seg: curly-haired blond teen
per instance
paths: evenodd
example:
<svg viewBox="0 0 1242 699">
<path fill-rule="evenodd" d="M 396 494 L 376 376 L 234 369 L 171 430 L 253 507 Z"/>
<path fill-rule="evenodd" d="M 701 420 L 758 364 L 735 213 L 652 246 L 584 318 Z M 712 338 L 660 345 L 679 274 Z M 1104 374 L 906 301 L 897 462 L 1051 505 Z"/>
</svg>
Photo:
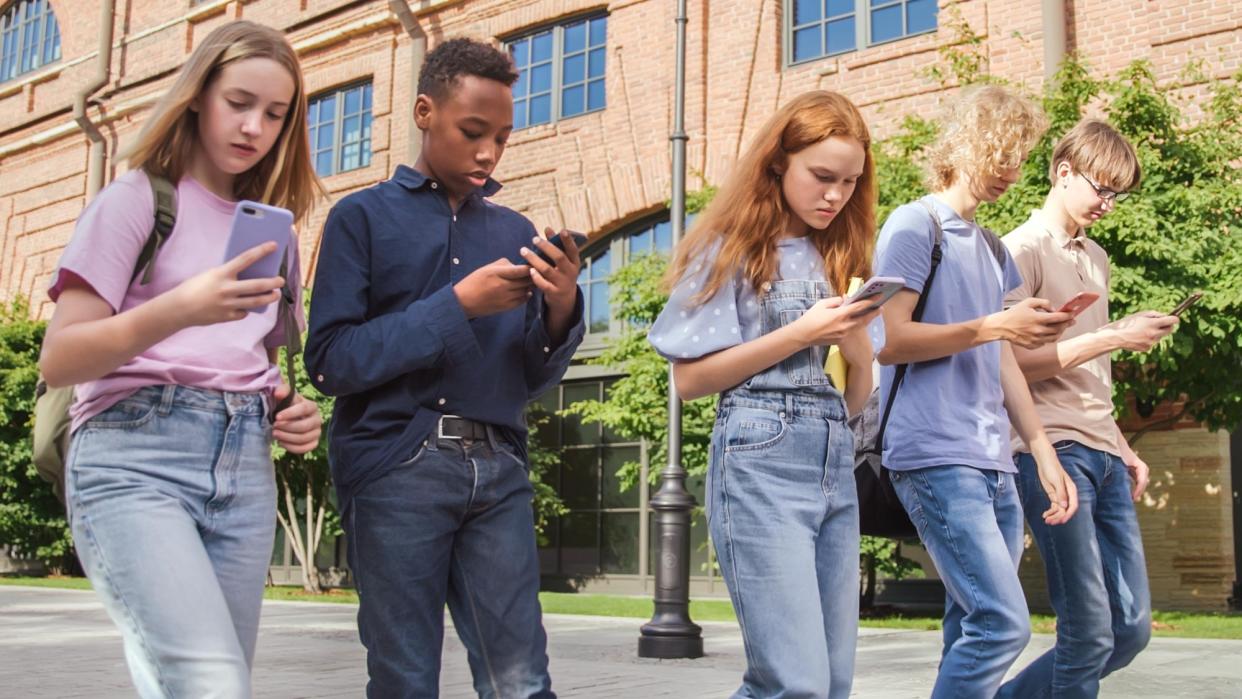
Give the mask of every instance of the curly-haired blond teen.
<svg viewBox="0 0 1242 699">
<path fill-rule="evenodd" d="M 987 86 L 966 90 L 951 106 L 929 158 L 930 197 L 894 210 L 879 234 L 876 274 L 903 277 L 908 287 L 883 308 L 887 343 L 878 357 L 883 365 L 909 364 L 903 386 L 894 387 L 895 367 L 885 366 L 880 384 L 884 395 L 899 388 L 885 436 L 883 462 L 891 471 L 893 483 L 945 585 L 944 653 L 932 697 L 991 697 L 1030 636 L 1028 612 L 1016 570 L 1022 548 L 1022 511 L 1015 485 L 1015 467 L 1009 447 L 1010 421 L 1032 452 L 1040 480 L 1052 505 L 1041 516 L 1051 526 L 1069 521 L 1077 506 L 1077 495 L 1039 421 L 1010 343 L 1033 348 L 1056 339 L 1066 328 L 1070 315 L 1053 312 L 1048 302 L 1035 297 L 1002 311 L 1003 296 L 1023 281 L 1014 262 L 994 235 L 974 223 L 975 210 L 981 202 L 997 200 L 1018 178 L 1020 165 L 1047 125 L 1045 117 L 1031 102 L 1002 88 Z M 933 284 L 928 285 L 935 244 L 940 258 Z M 911 320 L 921 295 L 926 296 L 920 322 Z"/>
</svg>

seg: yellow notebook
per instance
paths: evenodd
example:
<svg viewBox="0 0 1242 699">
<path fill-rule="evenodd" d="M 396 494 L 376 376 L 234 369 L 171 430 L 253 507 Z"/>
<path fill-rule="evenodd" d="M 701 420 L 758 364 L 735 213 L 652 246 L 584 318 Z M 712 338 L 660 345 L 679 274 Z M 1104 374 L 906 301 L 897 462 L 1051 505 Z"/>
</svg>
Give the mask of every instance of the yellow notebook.
<svg viewBox="0 0 1242 699">
<path fill-rule="evenodd" d="M 829 346 L 825 367 L 825 371 L 839 392 L 844 392 L 846 387 L 847 371 L 847 364 L 836 345 Z M 851 277 L 846 294 L 847 296 L 856 292 L 861 286 L 864 280 L 858 277 Z"/>
</svg>

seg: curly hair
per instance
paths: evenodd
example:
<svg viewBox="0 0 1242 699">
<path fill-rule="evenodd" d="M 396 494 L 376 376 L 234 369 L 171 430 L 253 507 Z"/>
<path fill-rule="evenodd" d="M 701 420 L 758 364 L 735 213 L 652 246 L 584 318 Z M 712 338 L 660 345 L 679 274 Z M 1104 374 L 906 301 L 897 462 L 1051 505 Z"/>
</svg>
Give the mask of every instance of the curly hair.
<svg viewBox="0 0 1242 699">
<path fill-rule="evenodd" d="M 425 94 L 435 99 L 441 99 L 449 94 L 461 76 L 471 75 L 500 82 L 510 87 L 519 77 L 508 54 L 487 43 L 467 38 L 455 38 L 444 42 L 428 53 L 419 74 L 417 90 L 419 94 Z"/>
<path fill-rule="evenodd" d="M 1048 120 L 1041 109 L 1030 100 L 995 84 L 966 88 L 950 105 L 942 121 L 940 135 L 927 151 L 928 187 L 931 191 L 944 191 L 961 177 L 972 183 L 978 183 L 1020 166 L 1048 127 Z"/>
</svg>

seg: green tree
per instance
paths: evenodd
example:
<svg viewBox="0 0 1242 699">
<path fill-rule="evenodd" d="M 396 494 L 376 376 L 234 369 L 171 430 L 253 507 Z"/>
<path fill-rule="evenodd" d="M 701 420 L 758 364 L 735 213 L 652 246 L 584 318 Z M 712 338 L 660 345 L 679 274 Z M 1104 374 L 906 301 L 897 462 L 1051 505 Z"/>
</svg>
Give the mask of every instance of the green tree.
<svg viewBox="0 0 1242 699">
<path fill-rule="evenodd" d="M 319 392 L 309 379 L 304 362 L 298 356 L 293 363 L 297 392 L 317 405 L 323 421 L 323 430 L 317 447 L 309 453 L 299 455 L 288 452 L 276 442 L 271 445 L 277 484 L 277 518 L 303 573 L 303 586 L 305 591 L 317 594 L 324 590 L 316 559 L 318 549 L 325 536 L 334 537 L 343 533 L 335 503 L 328 457 L 328 427 L 334 406 L 334 399 Z M 281 347 L 278 359 L 283 382 L 288 380 L 285 361 L 286 349 Z M 309 294 L 305 293 L 304 305 L 309 306 Z"/>
<path fill-rule="evenodd" d="M 33 425 L 34 395 L 38 374 L 38 358 L 45 329 L 45 322 L 31 319 L 28 303 L 23 297 L 0 309 L 0 545 L 24 555 L 33 556 L 54 572 L 63 572 L 74 567 L 72 538 L 66 521 L 64 508 L 53 494 L 51 486 L 40 478 L 33 465 L 31 435 Z"/>
<path fill-rule="evenodd" d="M 1183 403 L 1182 412 L 1213 429 L 1232 429 L 1242 422 L 1242 377 L 1235 368 L 1242 363 L 1242 170 L 1242 70 L 1225 80 L 1209 80 L 1195 62 L 1180 80 L 1187 85 L 1207 84 L 1203 91 L 1158 83 L 1150 63 L 1137 60 L 1111 78 L 1094 76 L 1086 63 L 1071 57 L 1064 62 L 1041 100 L 1051 126 L 1023 165 L 1021 178 L 1000 201 L 979 206 L 979 221 L 1002 235 L 1020 225 L 1046 197 L 1051 153 L 1057 139 L 1088 113 L 1104 117 L 1135 145 L 1143 171 L 1141 189 L 1093 227 L 1089 235 L 1106 249 L 1113 265 L 1109 307 L 1114 318 L 1149 309 L 1169 311 L 1192 290 L 1205 291 L 1204 301 L 1184 315 L 1176 334 L 1147 353 L 1124 353 L 1114 363 L 1114 403 L 1124 415 L 1130 404 Z M 882 214 L 925 193 L 917 176 L 923 149 L 936 135 L 935 123 L 918 117 L 907 117 L 900 135 L 877 147 Z M 973 59 L 977 44 L 969 24 L 955 24 L 959 39 L 943 51 L 936 77 L 953 76 L 959 84 L 998 81 L 988 74 L 986 62 Z"/>
</svg>

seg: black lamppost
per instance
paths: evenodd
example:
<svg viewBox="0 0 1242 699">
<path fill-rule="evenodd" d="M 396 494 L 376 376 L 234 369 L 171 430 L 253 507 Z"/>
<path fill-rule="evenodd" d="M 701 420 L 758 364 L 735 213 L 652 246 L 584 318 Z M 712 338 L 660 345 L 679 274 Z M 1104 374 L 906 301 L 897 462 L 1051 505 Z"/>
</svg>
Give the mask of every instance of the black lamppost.
<svg viewBox="0 0 1242 699">
<path fill-rule="evenodd" d="M 655 573 L 654 614 L 652 619 L 642 627 L 638 645 L 638 656 L 648 658 L 696 658 L 704 655 L 701 628 L 689 619 L 689 597 L 690 524 L 695 500 L 685 487 L 686 473 L 681 464 L 681 405 L 673 386 L 672 368 L 670 364 L 668 405 L 669 417 L 668 463 L 661 474 L 662 484 L 648 505 L 656 512 L 657 560 Z M 674 123 L 670 140 L 672 144 L 672 185 L 671 226 L 674 246 L 680 239 L 684 230 L 685 214 L 686 135 L 684 131 L 686 0 L 678 0 L 676 21 L 676 49 Z"/>
</svg>

